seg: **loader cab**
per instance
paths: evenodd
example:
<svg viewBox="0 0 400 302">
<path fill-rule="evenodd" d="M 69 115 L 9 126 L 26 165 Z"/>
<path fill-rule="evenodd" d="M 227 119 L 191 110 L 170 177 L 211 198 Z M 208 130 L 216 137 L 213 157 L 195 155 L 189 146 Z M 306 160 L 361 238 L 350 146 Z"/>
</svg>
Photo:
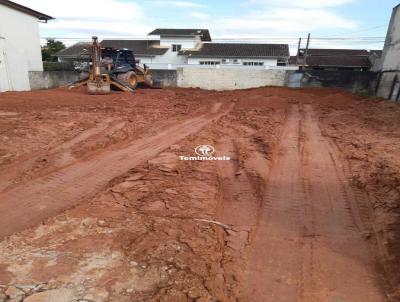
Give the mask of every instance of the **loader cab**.
<svg viewBox="0 0 400 302">
<path fill-rule="evenodd" d="M 123 49 L 118 51 L 117 60 L 117 65 L 129 65 L 133 67 L 131 68 L 135 68 L 136 66 L 135 58 L 133 53 L 131 50 L 125 49 Z"/>
<path fill-rule="evenodd" d="M 136 68 L 136 64 L 134 55 L 132 51 L 128 49 L 102 48 L 102 58 L 105 65 L 110 64 L 112 71 L 117 73 L 122 72 L 126 72 L 130 70 L 134 70 Z"/>
</svg>

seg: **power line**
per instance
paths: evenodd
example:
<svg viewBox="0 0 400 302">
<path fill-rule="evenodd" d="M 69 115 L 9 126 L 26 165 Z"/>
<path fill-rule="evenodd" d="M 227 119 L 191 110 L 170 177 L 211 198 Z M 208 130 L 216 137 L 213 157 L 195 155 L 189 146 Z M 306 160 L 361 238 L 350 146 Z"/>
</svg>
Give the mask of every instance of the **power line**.
<svg viewBox="0 0 400 302">
<path fill-rule="evenodd" d="M 340 35 L 345 35 L 357 33 L 368 31 L 375 29 L 386 27 L 387 29 L 388 25 L 386 24 L 382 24 L 382 25 L 366 28 L 356 31 L 352 32 L 343 33 L 336 35 L 331 35 L 329 36 L 334 37 Z"/>
</svg>

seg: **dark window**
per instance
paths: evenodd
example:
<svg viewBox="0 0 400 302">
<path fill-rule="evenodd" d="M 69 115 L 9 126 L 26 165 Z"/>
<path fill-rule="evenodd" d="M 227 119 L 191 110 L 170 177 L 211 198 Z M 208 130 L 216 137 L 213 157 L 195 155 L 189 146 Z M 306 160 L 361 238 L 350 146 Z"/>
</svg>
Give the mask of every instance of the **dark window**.
<svg viewBox="0 0 400 302">
<path fill-rule="evenodd" d="M 277 66 L 286 66 L 287 65 L 286 61 L 282 60 L 278 60 L 277 62 Z"/>
<path fill-rule="evenodd" d="M 177 44 L 173 44 L 172 47 L 172 51 L 174 52 L 178 52 L 182 49 L 182 45 Z"/>
<path fill-rule="evenodd" d="M 263 66 L 264 64 L 264 62 L 243 62 L 243 65 L 246 66 Z"/>
<path fill-rule="evenodd" d="M 218 65 L 221 63 L 218 61 L 200 61 L 200 63 L 199 61 L 200 65 Z"/>
</svg>

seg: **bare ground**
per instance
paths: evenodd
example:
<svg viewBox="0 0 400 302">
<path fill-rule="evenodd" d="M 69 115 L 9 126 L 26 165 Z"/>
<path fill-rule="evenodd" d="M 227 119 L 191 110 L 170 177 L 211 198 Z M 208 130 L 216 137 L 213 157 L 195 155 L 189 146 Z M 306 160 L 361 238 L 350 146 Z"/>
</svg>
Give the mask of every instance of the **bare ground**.
<svg viewBox="0 0 400 302">
<path fill-rule="evenodd" d="M 87 96 L 80 91 L 54 90 L 26 93 L 0 93 L 0 246 L 0 301 L 233 301 L 374 302 L 399 300 L 400 238 L 399 212 L 400 198 L 400 107 L 386 101 L 366 99 L 338 90 L 324 89 L 292 90 L 281 88 L 263 88 L 234 92 L 217 92 L 194 89 L 158 90 L 140 90 L 135 94 L 115 93 L 109 96 Z M 214 145 L 218 155 L 231 155 L 231 161 L 181 161 L 178 156 L 193 156 L 193 148 L 201 144 Z"/>
</svg>

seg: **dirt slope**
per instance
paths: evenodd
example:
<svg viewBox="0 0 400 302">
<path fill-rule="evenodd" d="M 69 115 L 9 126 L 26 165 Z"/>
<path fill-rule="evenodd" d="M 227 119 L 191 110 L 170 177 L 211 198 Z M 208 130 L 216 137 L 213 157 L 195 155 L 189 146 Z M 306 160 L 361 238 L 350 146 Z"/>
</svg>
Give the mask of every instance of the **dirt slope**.
<svg viewBox="0 0 400 302">
<path fill-rule="evenodd" d="M 279 88 L 263 88 L 236 92 L 217 92 L 194 89 L 158 90 L 139 90 L 135 95 L 120 93 L 97 97 L 84 95 L 81 91 L 54 90 L 29 93 L 6 93 L 0 95 L 0 215 L 0 301 L 65 301 L 289 301 L 320 302 L 397 301 L 399 250 L 398 189 L 400 108 L 387 102 L 364 99 L 341 91 L 324 89 L 294 90 Z M 217 155 L 230 155 L 231 161 L 181 161 L 178 156 L 193 156 L 195 147 L 202 144 L 214 145 Z"/>
</svg>

